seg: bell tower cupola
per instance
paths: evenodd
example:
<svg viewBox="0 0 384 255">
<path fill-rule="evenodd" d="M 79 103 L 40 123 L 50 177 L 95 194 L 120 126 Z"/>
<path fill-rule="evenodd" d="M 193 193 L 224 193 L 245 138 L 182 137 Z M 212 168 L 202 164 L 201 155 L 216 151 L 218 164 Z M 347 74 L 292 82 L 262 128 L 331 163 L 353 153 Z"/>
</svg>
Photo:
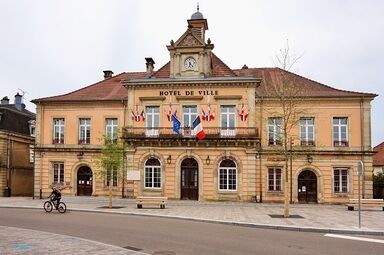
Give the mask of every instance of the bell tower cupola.
<svg viewBox="0 0 384 255">
<path fill-rule="evenodd" d="M 212 69 L 211 52 L 214 47 L 209 38 L 205 41 L 205 34 L 208 29 L 208 25 L 207 21 L 199 10 L 199 5 L 197 5 L 197 11 L 191 15 L 191 19 L 187 20 L 188 26 L 186 31 L 175 43 L 172 39 L 169 46 L 167 45 L 170 55 L 170 78 L 199 78 L 210 77 L 212 74 Z"/>
<path fill-rule="evenodd" d="M 188 25 L 192 30 L 195 33 L 201 37 L 204 42 L 205 40 L 205 31 L 208 30 L 208 24 L 206 19 L 204 19 L 203 15 L 199 10 L 199 3 L 197 6 L 197 10 L 193 15 L 192 13 L 191 19 L 188 20 Z"/>
</svg>

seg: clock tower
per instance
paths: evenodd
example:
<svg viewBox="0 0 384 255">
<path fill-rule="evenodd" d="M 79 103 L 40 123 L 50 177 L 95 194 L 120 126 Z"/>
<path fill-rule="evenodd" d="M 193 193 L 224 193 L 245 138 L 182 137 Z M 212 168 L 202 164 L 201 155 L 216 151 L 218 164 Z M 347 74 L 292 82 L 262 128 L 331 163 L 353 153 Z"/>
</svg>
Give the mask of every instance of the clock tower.
<svg viewBox="0 0 384 255">
<path fill-rule="evenodd" d="M 199 6 L 197 6 L 197 12 L 194 13 L 188 21 L 188 30 L 175 42 L 171 39 L 170 45 L 166 45 L 170 53 L 170 78 L 177 78 L 210 77 L 212 74 L 211 52 L 214 47 L 209 38 L 206 42 L 205 39 L 205 31 L 208 30 L 208 25 L 207 21 L 199 10 Z"/>
</svg>

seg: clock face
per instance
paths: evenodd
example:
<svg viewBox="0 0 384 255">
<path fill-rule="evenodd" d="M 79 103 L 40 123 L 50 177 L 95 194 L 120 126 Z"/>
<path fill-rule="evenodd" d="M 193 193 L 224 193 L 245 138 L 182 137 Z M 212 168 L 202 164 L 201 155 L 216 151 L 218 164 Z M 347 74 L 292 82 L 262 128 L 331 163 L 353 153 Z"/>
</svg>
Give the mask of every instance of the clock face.
<svg viewBox="0 0 384 255">
<path fill-rule="evenodd" d="M 184 65 L 187 70 L 190 70 L 195 68 L 196 64 L 196 60 L 194 58 L 190 57 L 189 57 L 185 59 Z"/>
</svg>

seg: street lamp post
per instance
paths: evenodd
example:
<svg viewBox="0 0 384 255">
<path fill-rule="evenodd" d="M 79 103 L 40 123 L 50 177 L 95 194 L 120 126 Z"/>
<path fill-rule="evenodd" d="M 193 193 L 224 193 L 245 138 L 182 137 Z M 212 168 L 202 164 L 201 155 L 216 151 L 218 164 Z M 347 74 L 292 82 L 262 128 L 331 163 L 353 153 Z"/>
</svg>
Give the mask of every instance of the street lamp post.
<svg viewBox="0 0 384 255">
<path fill-rule="evenodd" d="M 361 185 L 360 180 L 361 175 L 363 175 L 364 169 L 364 163 L 361 161 L 359 161 L 357 169 L 358 175 L 358 224 L 359 230 L 361 227 L 361 202 L 360 187 Z"/>
</svg>

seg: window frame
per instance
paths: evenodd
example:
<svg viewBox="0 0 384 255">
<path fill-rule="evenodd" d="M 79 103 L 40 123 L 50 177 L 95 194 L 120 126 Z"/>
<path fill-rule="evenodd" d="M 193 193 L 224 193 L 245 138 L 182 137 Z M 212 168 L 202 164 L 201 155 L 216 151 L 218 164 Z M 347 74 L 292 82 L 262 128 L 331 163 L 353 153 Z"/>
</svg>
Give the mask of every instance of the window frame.
<svg viewBox="0 0 384 255">
<path fill-rule="evenodd" d="M 283 192 L 283 186 L 282 188 L 283 182 L 283 168 L 281 167 L 276 166 L 274 167 L 268 167 L 267 180 L 268 193 L 269 192 Z M 274 184 L 270 185 L 271 178 L 270 177 L 270 171 L 273 171 L 272 176 L 273 174 L 273 180 L 272 178 L 273 183 Z M 277 171 L 278 169 L 280 171 L 279 176 L 280 174 L 280 179 L 277 178 Z M 273 189 L 270 189 L 270 187 L 273 187 Z M 280 187 L 280 189 L 277 189 L 277 187 Z M 280 183 L 276 183 L 279 181 L 280 181 Z"/>
<path fill-rule="evenodd" d="M 117 142 L 118 134 L 118 118 L 105 118 L 105 139 L 109 142 L 115 143 Z M 112 123 L 109 123 L 109 121 L 112 121 Z"/>
<path fill-rule="evenodd" d="M 115 166 L 111 166 L 112 169 L 106 169 L 105 179 L 104 181 L 104 185 L 107 187 L 109 187 L 109 183 L 111 179 L 111 174 L 112 176 L 112 187 L 118 187 L 118 178 L 117 167 Z"/>
<path fill-rule="evenodd" d="M 64 144 L 65 134 L 65 118 L 53 118 L 53 136 L 52 143 L 55 144 Z M 56 137 L 56 134 L 58 134 L 58 137 Z M 57 130 L 58 132 L 55 131 Z M 57 122 L 59 123 L 56 123 Z"/>
<path fill-rule="evenodd" d="M 156 105 L 153 105 L 149 106 L 145 106 L 145 117 L 146 115 L 145 122 L 145 129 L 146 137 L 157 137 L 159 136 L 160 118 L 160 106 Z M 157 112 L 156 110 L 157 108 Z"/>
<path fill-rule="evenodd" d="M 144 188 L 147 189 L 151 189 L 158 190 L 162 189 L 162 169 L 160 161 L 156 158 L 153 159 L 156 159 L 159 164 L 160 165 L 151 165 L 147 164 L 150 159 L 147 160 L 144 165 L 144 179 L 143 177 L 144 184 Z M 158 174 L 160 176 L 155 176 L 155 169 Z M 150 181 L 148 183 L 147 180 L 149 177 Z M 154 181 L 157 177 L 158 181 Z M 157 184 L 158 184 L 158 186 L 154 185 Z"/>
<path fill-rule="evenodd" d="M 282 130 L 283 118 L 281 117 L 268 117 L 268 123 L 267 121 L 268 129 L 268 145 L 271 146 L 281 146 L 282 144 L 282 138 L 283 134 Z M 280 120 L 280 123 L 276 123 L 277 120 Z M 270 138 L 271 134 L 273 135 L 272 139 Z M 273 129 L 271 133 L 271 128 Z M 272 120 L 272 124 L 271 122 Z"/>
<path fill-rule="evenodd" d="M 349 194 L 350 190 L 350 182 L 351 184 L 350 177 L 351 169 L 347 167 L 334 167 L 333 170 L 332 174 L 333 176 L 333 188 L 332 190 L 334 194 Z M 344 188 L 343 177 L 343 171 L 346 171 L 346 187 L 345 185 L 346 191 L 342 188 Z M 340 172 L 336 175 L 336 171 Z M 338 186 L 336 185 L 336 180 L 338 184 Z M 336 190 L 336 187 L 339 187 L 338 188 L 338 190 Z"/>
<path fill-rule="evenodd" d="M 84 117 L 86 118 L 79 118 L 79 144 L 90 144 L 91 138 L 91 118 Z M 85 123 L 82 123 L 82 121 L 85 121 Z M 89 123 L 86 122 L 88 121 Z"/>
<path fill-rule="evenodd" d="M 54 161 L 56 162 L 52 162 L 52 166 L 53 180 L 53 184 L 64 184 L 65 174 L 65 169 L 64 162 L 60 161 Z"/>
<path fill-rule="evenodd" d="M 197 105 L 183 105 L 182 108 L 182 123 L 184 128 L 191 128 L 194 120 L 195 120 L 198 115 L 198 109 Z M 193 111 L 195 110 L 196 112 Z"/>
<path fill-rule="evenodd" d="M 300 138 L 301 146 L 315 146 L 315 118 L 313 117 L 301 117 L 299 121 L 300 125 L 299 130 L 300 134 Z M 310 140 L 310 132 L 309 132 L 312 127 L 312 136 Z M 310 120 L 312 120 L 312 124 L 307 122 Z M 303 138 L 303 133 L 305 137 L 305 139 L 303 139 Z M 305 123 L 302 123 L 302 121 L 305 121 Z M 303 130 L 304 127 L 304 133 L 302 132 Z"/>
<path fill-rule="evenodd" d="M 235 161 L 228 159 L 233 162 L 235 166 L 234 167 L 222 166 L 221 167 L 222 160 L 220 163 L 218 169 L 218 190 L 221 192 L 237 192 L 238 182 L 238 167 Z M 222 183 L 222 170 L 223 172 L 223 176 L 225 176 L 225 180 L 226 180 L 225 184 L 222 184 L 226 187 L 222 188 L 221 189 Z M 234 176 L 235 176 L 235 180 L 233 184 L 233 177 Z M 234 170 L 234 175 L 233 173 Z M 231 182 L 232 179 L 232 184 Z M 234 186 L 235 188 L 232 187 Z"/>
<path fill-rule="evenodd" d="M 236 135 L 236 130 L 237 124 L 236 120 L 237 118 L 236 105 L 230 104 L 223 104 L 225 105 L 220 105 L 220 133 L 221 137 L 235 137 Z"/>
<path fill-rule="evenodd" d="M 333 117 L 332 120 L 332 134 L 333 146 L 336 147 L 348 147 L 349 145 L 349 129 L 348 131 L 349 125 L 349 118 L 347 117 Z M 345 140 L 343 140 L 342 133 L 343 135 L 342 129 L 345 128 Z M 346 124 L 339 123 L 343 120 L 346 120 Z M 335 123 L 335 120 L 338 120 L 338 123 Z M 336 134 L 338 140 L 335 139 Z"/>
</svg>

